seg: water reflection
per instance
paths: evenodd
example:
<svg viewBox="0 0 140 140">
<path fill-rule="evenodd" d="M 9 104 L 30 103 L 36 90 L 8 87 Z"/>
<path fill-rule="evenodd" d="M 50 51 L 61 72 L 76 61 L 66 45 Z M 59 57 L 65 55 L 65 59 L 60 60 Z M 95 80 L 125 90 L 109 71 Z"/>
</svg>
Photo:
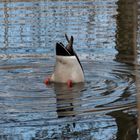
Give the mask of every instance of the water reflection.
<svg viewBox="0 0 140 140">
<path fill-rule="evenodd" d="M 117 2 L 118 6 L 117 25 L 116 44 L 116 49 L 118 50 L 118 54 L 116 56 L 116 60 L 120 62 L 131 63 L 136 71 L 134 79 L 136 79 L 137 87 L 137 91 L 139 91 L 139 83 L 138 72 L 137 72 L 139 68 L 137 59 L 138 59 L 137 54 L 137 35 L 138 23 L 137 25 L 138 19 L 137 21 L 138 15 L 138 11 L 137 7 L 138 5 L 137 1 L 130 0 L 128 1 L 124 0 L 122 1 L 120 0 Z M 133 139 L 137 139 L 137 121 L 135 117 L 134 116 L 134 121 L 133 119 L 131 120 L 132 126 L 129 122 L 129 126 L 125 126 L 125 128 L 122 125 L 121 127 L 121 122 L 123 125 L 123 122 L 121 120 L 117 122 L 118 119 L 116 117 L 116 121 L 119 129 L 123 129 L 118 131 L 118 139 L 122 139 L 121 138 L 130 140 Z M 119 134 L 119 132 L 123 132 L 124 133 L 124 137 L 123 134 Z M 139 94 L 139 92 L 136 93 Z M 122 115 L 123 116 L 127 114 Z M 127 118 L 127 116 L 124 117 Z M 126 127 L 128 129 L 125 129 Z M 121 114 L 120 112 L 119 115 Z M 139 100 L 139 97 L 138 98 Z M 130 115 L 129 116 L 130 118 Z"/>
<path fill-rule="evenodd" d="M 75 84 L 72 88 L 68 88 L 67 85 L 63 84 L 55 84 L 54 86 L 54 90 L 56 95 L 57 103 L 56 102 L 57 106 L 57 109 L 58 117 L 62 117 L 73 116 L 78 115 L 81 109 L 78 110 L 79 107 L 80 109 L 82 105 L 81 104 L 80 98 L 82 93 L 83 88 L 84 90 L 84 84 L 82 83 L 78 83 L 80 84 Z"/>
<path fill-rule="evenodd" d="M 123 139 L 124 140 L 132 140 L 132 139 L 136 140 L 137 138 L 137 119 L 136 119 L 134 114 L 128 114 L 128 112 L 127 112 L 118 111 L 114 112 L 108 114 L 112 116 L 112 117 L 116 118 L 116 121 L 118 129 L 116 136 L 117 134 L 117 139 L 119 140 Z"/>
<path fill-rule="evenodd" d="M 4 35 L 4 48 L 6 49 L 8 46 L 8 27 L 9 29 L 8 25 L 9 21 L 8 20 L 9 15 L 8 14 L 7 2 L 5 2 L 4 5 L 4 17 L 5 15 L 4 20 L 4 26 L 5 24 L 4 28 L 5 26 Z"/>
<path fill-rule="evenodd" d="M 132 0 L 127 1 L 127 0 L 120 0 L 117 2 L 118 6 L 118 10 L 117 8 L 118 13 L 117 18 L 117 26 L 116 43 L 116 49 L 118 50 L 118 54 L 116 56 L 117 61 L 133 63 L 135 62 L 136 52 L 136 47 L 137 25 L 137 2 Z"/>
<path fill-rule="evenodd" d="M 136 76 L 134 64 L 134 52 L 132 48 L 136 48 L 135 39 L 135 18 L 134 13 L 135 9 L 135 3 L 131 2 L 115 0 L 109 1 L 104 0 L 98 1 L 90 0 L 92 1 L 58 1 L 26 1 L 0 2 L 0 17 L 1 21 L 0 26 L 0 43 L 1 41 L 0 52 L 0 82 L 0 138 L 5 140 L 18 139 L 27 140 L 32 139 L 36 140 L 41 139 L 95 139 L 100 140 L 104 139 L 109 140 L 111 139 L 132 138 L 136 139 L 136 120 L 137 116 L 136 109 L 136 89 L 135 82 Z M 80 58 L 82 64 L 84 68 L 86 80 L 84 85 L 80 84 L 68 89 L 66 85 L 54 84 L 46 87 L 43 83 L 43 79 L 52 73 L 55 59 L 54 56 L 54 46 L 57 41 L 66 42 L 63 36 L 65 32 L 74 36 L 75 40 L 74 46 Z M 133 9 L 130 5 L 134 4 Z"/>
</svg>

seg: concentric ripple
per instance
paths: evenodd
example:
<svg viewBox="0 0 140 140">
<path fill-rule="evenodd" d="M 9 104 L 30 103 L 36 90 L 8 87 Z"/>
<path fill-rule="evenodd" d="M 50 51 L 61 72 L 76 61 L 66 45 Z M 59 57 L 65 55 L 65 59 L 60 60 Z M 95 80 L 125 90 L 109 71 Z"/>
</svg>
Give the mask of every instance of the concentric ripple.
<svg viewBox="0 0 140 140">
<path fill-rule="evenodd" d="M 131 133 L 134 133 L 133 138 L 137 136 L 135 133 L 137 128 L 136 123 L 136 93 L 135 80 L 137 75 L 135 75 L 136 70 L 132 62 L 134 57 L 131 54 L 132 50 L 130 50 L 134 42 L 134 19 L 132 6 L 131 2 L 121 2 L 118 0 L 88 0 L 84 1 L 66 0 L 30 0 L 26 1 L 17 0 L 7 1 L 0 2 L 0 78 L 0 140 L 44 140 L 48 139 L 69 140 L 115 140 L 123 137 L 131 139 Z M 74 48 L 78 55 L 84 68 L 85 78 L 85 83 L 81 84 L 75 84 L 72 88 L 68 88 L 65 84 L 51 84 L 47 86 L 43 83 L 44 79 L 52 74 L 54 66 L 55 60 L 54 54 L 55 42 L 60 41 L 66 44 L 64 33 L 74 36 Z M 129 49 L 125 57 L 121 55 L 122 46 Z M 126 57 L 128 61 L 120 61 Z"/>
<path fill-rule="evenodd" d="M 0 97 L 0 105 L 1 103 L 0 112 L 0 120 L 2 132 L 6 134 L 8 131 L 13 133 L 10 129 L 11 127 L 15 129 L 15 137 L 24 137 L 28 139 L 29 135 L 36 138 L 40 137 L 55 138 L 61 138 L 62 135 L 67 138 L 79 136 L 85 135 L 85 138 L 98 138 L 99 133 L 102 131 L 103 135 L 102 138 L 106 138 L 109 130 L 112 134 L 107 139 L 114 138 L 117 130 L 115 121 L 113 117 L 109 115 L 105 115 L 110 112 L 133 108 L 135 105 L 135 92 L 134 75 L 132 75 L 132 67 L 128 65 L 115 62 L 107 63 L 109 62 L 104 62 L 82 61 L 85 73 L 85 83 L 81 84 L 75 84 L 72 88 L 68 88 L 65 84 L 51 84 L 47 86 L 43 82 L 44 78 L 52 73 L 53 65 L 46 65 L 44 60 L 40 59 L 38 63 L 34 63 L 33 61 L 26 63 L 18 64 L 10 66 L 10 65 L 0 66 L 1 76 L 1 84 L 0 88 L 1 92 Z M 48 59 L 48 64 L 53 61 Z M 22 132 L 23 134 L 22 136 L 18 135 Z M 1 74 L 3 73 L 7 73 L 7 75 Z"/>
</svg>

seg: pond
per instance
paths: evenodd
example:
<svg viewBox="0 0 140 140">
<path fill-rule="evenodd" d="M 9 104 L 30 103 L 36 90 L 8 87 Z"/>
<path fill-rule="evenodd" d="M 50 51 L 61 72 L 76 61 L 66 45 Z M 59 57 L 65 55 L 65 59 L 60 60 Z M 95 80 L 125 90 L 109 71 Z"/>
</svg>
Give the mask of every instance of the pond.
<svg viewBox="0 0 140 140">
<path fill-rule="evenodd" d="M 50 139 L 71 140 L 134 140 L 138 138 L 137 132 L 138 130 L 137 121 L 138 117 L 137 110 L 137 88 L 136 83 L 138 76 L 139 62 L 139 58 L 135 55 L 140 53 L 139 44 L 139 40 L 136 41 L 136 33 L 139 33 L 137 21 L 139 17 L 137 11 L 139 7 L 137 3 L 132 0 L 88 0 L 84 1 L 66 0 L 11 0 L 4 2 L 0 2 L 0 92 L 0 140 L 46 140 Z M 45 78 L 52 74 L 55 62 L 55 46 L 56 42 L 60 41 L 66 44 L 65 33 L 74 36 L 74 48 L 78 55 L 84 70 L 85 78 L 85 83 L 81 84 L 76 84 L 69 89 L 65 84 L 51 84 L 47 86 L 43 83 Z"/>
</svg>

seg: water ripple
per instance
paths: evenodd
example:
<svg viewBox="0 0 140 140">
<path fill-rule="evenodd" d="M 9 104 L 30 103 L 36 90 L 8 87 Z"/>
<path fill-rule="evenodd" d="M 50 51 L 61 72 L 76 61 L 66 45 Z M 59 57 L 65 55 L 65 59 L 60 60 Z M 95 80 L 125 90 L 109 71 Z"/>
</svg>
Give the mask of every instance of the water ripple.
<svg viewBox="0 0 140 140">
<path fill-rule="evenodd" d="M 122 135 L 129 137 L 128 128 L 134 128 L 136 124 L 132 124 L 132 116 L 136 115 L 135 109 L 136 103 L 136 86 L 135 88 L 136 71 L 134 65 L 127 60 L 128 63 L 117 62 L 119 58 L 116 49 L 118 44 L 120 31 L 123 32 L 118 18 L 120 15 L 118 0 L 90 0 L 82 1 L 68 0 L 54 1 L 50 0 L 36 1 L 31 0 L 27 2 L 13 0 L 12 2 L 0 2 L 0 77 L 0 139 L 5 140 L 18 139 L 16 140 L 63 139 L 75 139 L 86 140 L 95 139 L 100 140 L 104 139 L 108 140 L 117 138 L 121 130 L 124 130 Z M 85 84 L 75 84 L 72 88 L 68 88 L 65 84 L 51 84 L 47 86 L 43 83 L 44 79 L 52 74 L 55 62 L 54 53 L 54 49 L 56 41 L 61 41 L 65 43 L 64 32 L 74 36 L 74 47 L 80 59 L 84 69 L 85 75 Z M 129 39 L 121 41 L 126 43 Z M 126 128 L 122 127 L 125 122 Z"/>
</svg>

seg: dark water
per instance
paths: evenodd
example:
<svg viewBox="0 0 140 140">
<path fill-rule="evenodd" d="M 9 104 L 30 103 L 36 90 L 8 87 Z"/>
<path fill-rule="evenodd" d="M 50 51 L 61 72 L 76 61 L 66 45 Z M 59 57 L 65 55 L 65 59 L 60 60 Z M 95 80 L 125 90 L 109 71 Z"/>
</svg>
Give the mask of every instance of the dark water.
<svg viewBox="0 0 140 140">
<path fill-rule="evenodd" d="M 88 0 L 84 1 L 64 0 L 57 1 L 53 0 L 20 1 L 12 0 L 12 2 L 0 2 L 0 91 L 0 140 L 46 140 L 50 139 L 71 140 L 137 140 L 137 116 L 136 93 L 136 85 L 137 69 L 139 65 L 136 61 L 135 52 L 140 52 L 139 47 L 139 39 L 136 45 L 136 32 L 139 32 L 139 28 L 137 28 L 137 4 L 131 0 Z M 66 84 L 52 84 L 48 86 L 44 85 L 43 80 L 52 73 L 55 61 L 54 53 L 55 43 L 60 40 L 66 44 L 64 33 L 75 36 L 74 47 L 78 54 L 84 69 L 86 79 L 84 84 L 79 84 L 75 85 L 71 88 L 67 88 Z"/>
</svg>

